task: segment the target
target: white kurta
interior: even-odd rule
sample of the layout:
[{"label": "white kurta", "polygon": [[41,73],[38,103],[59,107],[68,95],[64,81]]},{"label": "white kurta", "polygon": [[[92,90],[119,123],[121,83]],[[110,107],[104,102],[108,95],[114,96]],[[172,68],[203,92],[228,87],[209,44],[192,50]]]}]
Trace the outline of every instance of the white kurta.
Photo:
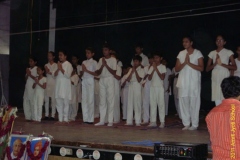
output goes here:
[{"label": "white kurta", "polygon": [[73,70],[72,65],[67,61],[65,61],[62,65],[63,70],[65,71],[64,74],[60,71],[59,71],[57,76],[56,79],[56,86],[55,91],[56,105],[58,112],[58,117],[60,122],[64,121],[67,122],[69,121],[69,102],[72,98],[71,87],[71,82],[70,78]]},{"label": "white kurta", "polygon": [[71,92],[71,82],[70,78],[73,70],[71,63],[67,62],[69,61],[64,61],[66,62],[62,63],[62,67],[65,72],[64,71],[64,75],[61,71],[59,71],[57,76],[56,77],[56,83],[55,94],[55,98],[59,98],[71,100],[72,97]]},{"label": "white kurta", "polygon": [[50,115],[54,118],[55,117],[56,109],[56,105],[55,94],[54,96],[55,92],[55,78],[54,74],[56,71],[58,67],[56,63],[51,64],[49,63],[48,63],[44,66],[48,68],[51,73],[52,74],[46,74],[47,78],[47,82],[45,92],[45,117],[48,117],[49,115],[49,109],[50,103],[49,105],[50,101],[49,98],[51,98],[52,115]]},{"label": "white kurta", "polygon": [[[128,100],[127,115],[127,124],[131,125],[132,123],[133,125],[133,110],[135,114],[135,121],[136,125],[140,125],[141,121],[141,115],[142,99],[141,101],[142,95],[142,88],[141,84],[137,81],[136,75],[137,74],[133,73],[131,78],[130,80],[128,96]],[[140,78],[144,78],[144,69],[140,68],[142,67],[140,65],[136,70]],[[128,78],[132,71],[132,70],[131,68],[127,74],[127,76]]]},{"label": "white kurta", "polygon": [[[32,87],[35,81],[35,80],[30,77],[28,77],[26,82],[24,94],[23,98],[25,99],[32,100],[33,96],[34,90]],[[36,77],[37,75],[37,68],[36,66],[32,68],[29,68],[30,71],[32,76]]]},{"label": "white kurta", "polygon": [[[183,124],[185,127],[190,126],[191,123],[193,127],[198,127],[199,118],[200,100],[201,80],[201,72],[196,70],[192,68],[188,65],[185,65],[179,73],[177,84],[178,89],[179,105]],[[193,64],[198,65],[198,60],[203,57],[202,53],[198,50],[194,48],[194,52],[189,56],[190,58],[190,62]],[[178,58],[181,64],[184,63],[187,54],[187,50],[184,50],[179,53]]]},{"label": "white kurta", "polygon": [[168,92],[167,92],[169,85],[169,77],[171,74],[171,70],[168,68],[166,68],[166,71],[164,81],[164,93],[165,107],[165,115],[168,115],[168,111],[169,99],[169,95],[173,94],[171,92],[171,90],[171,86],[169,89],[170,91]]},{"label": "white kurta", "polygon": [[[151,82],[148,78],[147,76],[146,80],[143,81],[144,86],[143,89],[143,96],[142,94],[143,98],[142,111],[143,111],[142,113],[142,117],[143,123],[148,123],[149,121],[150,104],[150,90]],[[148,65],[144,67],[144,74],[145,72],[144,78],[147,74],[148,76],[148,71],[150,67],[150,65]]]},{"label": "white kurta", "polygon": [[[201,72],[194,69],[187,65],[186,64],[179,73],[177,84],[178,89],[179,89],[178,95],[179,99],[181,97],[196,97],[200,96],[201,82]],[[198,63],[198,59],[203,57],[202,53],[199,50],[195,49],[193,53],[189,56],[190,58],[190,62],[193,64],[197,65]],[[184,62],[187,54],[187,50],[182,50],[177,57],[182,65]]]},{"label": "white kurta", "polygon": [[[142,62],[141,63],[144,67],[148,65],[149,65],[149,61],[147,56],[142,53],[138,56],[141,56],[142,58]],[[133,61],[132,59],[131,64],[133,67]]]},{"label": "white kurta", "polygon": [[[83,121],[86,122],[94,122],[94,87],[95,83],[94,80],[94,76],[86,72],[83,73],[82,82],[82,107]],[[87,70],[92,71],[90,72],[95,72],[97,68],[97,62],[91,58],[91,59],[83,61],[82,65],[83,64],[84,64]]]},{"label": "white kurta", "polygon": [[[155,70],[154,72],[151,80],[150,95],[150,122],[156,124],[157,112],[157,106],[158,108],[160,122],[164,123],[165,121],[165,110],[164,93],[164,83],[162,79],[159,76]],[[161,64],[157,66],[158,71],[162,74],[166,73],[166,66]],[[153,67],[150,67],[149,72],[148,70],[148,75],[150,75],[153,71]]]},{"label": "white kurta", "polygon": [[[42,107],[44,102],[45,90],[46,89],[44,89],[37,84],[34,90],[34,99],[33,97],[34,101],[33,99],[34,103],[34,116],[33,120],[37,121],[41,121],[42,115]],[[46,77],[42,77],[39,81],[40,84],[42,85],[46,83],[47,81]]]},{"label": "white kurta", "polygon": [[235,61],[237,68],[236,72],[235,70],[234,72],[234,76],[236,76],[240,77],[240,60],[239,62],[238,58],[236,58]]},{"label": "white kurta", "polygon": [[[106,67],[103,67],[101,74],[99,75],[100,79],[99,82],[100,98],[100,102],[99,106],[100,112],[100,123],[101,125],[104,124],[106,116],[107,114],[108,118],[107,119],[110,126],[113,122],[113,118],[114,102],[114,96],[115,98],[114,89],[114,78],[112,74],[108,71]],[[107,59],[105,59],[108,66],[113,70],[117,70],[117,62],[115,58],[111,57]],[[101,58],[98,63],[98,69],[100,69],[102,65],[102,58]]]},{"label": "white kurta", "polygon": [[73,74],[75,75],[72,75],[70,79],[72,84],[71,85],[71,93],[72,97],[70,101],[69,102],[70,106],[69,104],[69,119],[74,121],[76,119],[78,106],[78,90],[79,78],[77,74]]},{"label": "white kurta", "polygon": [[[115,91],[114,95],[115,93],[114,103],[115,101],[114,106],[114,122],[116,123],[120,122],[120,80],[117,80],[115,77],[114,79],[114,87]],[[116,74],[117,76],[121,76],[122,75],[122,71],[121,67],[117,65],[117,69]]]},{"label": "white kurta", "polygon": [[48,97],[54,98],[55,88],[55,78],[54,74],[58,68],[57,64],[55,63],[52,64],[48,63],[44,66],[48,68],[51,73],[52,74],[46,74],[47,78],[47,83],[45,91],[45,95]]},{"label": "white kurta", "polygon": [[123,76],[121,80],[121,87],[126,80],[125,86],[122,88],[121,99],[122,105],[123,119],[125,119],[126,121],[127,117],[127,113],[128,99],[129,83],[130,82],[126,81],[127,77],[127,74]]},{"label": "white kurta", "polygon": [[[26,82],[24,94],[23,99],[23,106],[25,118],[27,120],[32,120],[32,119],[34,115],[34,111],[33,109],[34,105],[33,101],[34,89],[32,87],[35,81],[30,77],[28,77]],[[32,68],[29,68],[32,76],[36,77],[37,75],[37,68],[36,66]]]},{"label": "white kurta", "polygon": [[[212,101],[221,100],[223,100],[224,99],[221,88],[220,86],[223,79],[230,76],[230,73],[228,69],[219,65],[216,65],[212,71]],[[214,61],[212,62],[215,63],[217,54],[218,54],[220,58],[222,63],[228,65],[229,63],[230,56],[234,55],[232,54],[234,53],[230,50],[224,48],[219,52],[218,52],[215,50],[210,52],[208,56],[210,58]]]}]

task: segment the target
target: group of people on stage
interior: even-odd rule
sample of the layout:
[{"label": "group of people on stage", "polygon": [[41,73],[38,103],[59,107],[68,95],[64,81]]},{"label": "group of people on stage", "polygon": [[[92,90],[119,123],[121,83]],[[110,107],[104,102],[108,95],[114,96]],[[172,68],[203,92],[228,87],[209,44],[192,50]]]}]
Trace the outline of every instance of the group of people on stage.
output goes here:
[{"label": "group of people on stage", "polygon": [[[198,128],[199,118],[201,82],[201,73],[204,69],[204,65],[203,56],[201,52],[193,47],[193,41],[190,36],[183,37],[183,44],[184,50],[178,54],[176,64],[172,71],[167,66],[167,62],[161,54],[157,52],[147,56],[142,53],[144,47],[140,44],[135,46],[136,53],[132,60],[131,65],[123,66],[121,61],[117,57],[116,52],[110,48],[108,44],[103,44],[103,57],[97,62],[93,59],[94,51],[92,48],[86,48],[86,58],[80,66],[78,63],[79,59],[77,55],[72,56],[72,63],[67,61],[68,56],[65,51],[58,51],[58,63],[54,63],[55,56],[54,52],[48,52],[48,63],[43,67],[38,65],[36,59],[32,57],[29,60],[29,68],[26,69],[26,83],[23,106],[26,120],[40,122],[42,118],[42,106],[45,105],[45,116],[44,120],[54,120],[56,111],[58,111],[58,123],[67,123],[70,121],[75,121],[78,111],[78,105],[81,101],[83,122],[89,124],[93,124],[95,118],[100,116],[100,121],[94,125],[99,126],[107,124],[109,126],[120,122],[120,104],[122,104],[122,119],[126,121],[126,125],[133,125],[134,120],[136,127],[146,123],[150,127],[157,127],[157,110],[159,116],[160,124],[160,128],[165,128],[165,117],[168,113],[168,100],[171,93],[171,80],[173,83],[173,91],[176,109],[179,116],[182,120],[184,126],[183,130],[195,130]],[[240,76],[240,47],[238,47],[237,52],[239,56],[234,60],[233,52],[225,48],[226,40],[221,34],[216,39],[217,49],[209,53],[209,57],[206,69],[207,72],[212,70],[212,99],[218,106],[224,98],[220,86],[223,79],[232,75]],[[49,118],[49,112],[50,104],[52,113]]]}]

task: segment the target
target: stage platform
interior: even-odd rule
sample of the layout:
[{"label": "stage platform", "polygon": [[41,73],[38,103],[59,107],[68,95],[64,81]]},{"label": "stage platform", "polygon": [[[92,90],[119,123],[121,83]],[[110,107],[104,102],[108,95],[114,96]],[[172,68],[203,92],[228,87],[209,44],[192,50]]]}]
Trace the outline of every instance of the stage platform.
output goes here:
[{"label": "stage platform", "polygon": [[[82,123],[80,114],[75,122],[71,122],[67,125],[59,125],[53,124],[57,121],[43,121],[40,123],[27,122],[25,121],[23,113],[18,113],[18,117],[15,121],[13,131],[21,131],[26,134],[40,135],[43,131],[50,134],[54,137],[52,144],[58,146],[67,146],[80,147],[80,145],[86,145],[87,148],[94,148],[106,150],[112,150],[126,152],[132,152],[136,153],[153,155],[153,147],[140,143],[143,142],[175,142],[198,143],[209,143],[209,134],[206,126],[205,119],[204,115],[201,115],[199,129],[195,131],[182,131],[181,128],[183,127],[180,120],[176,116],[172,115],[166,117],[166,126],[164,129],[156,128],[149,128],[145,125],[140,127],[132,126],[125,126],[123,121],[111,127],[103,126],[97,126]],[[98,119],[95,119],[95,122],[98,122]],[[139,144],[135,143],[138,142]]]}]

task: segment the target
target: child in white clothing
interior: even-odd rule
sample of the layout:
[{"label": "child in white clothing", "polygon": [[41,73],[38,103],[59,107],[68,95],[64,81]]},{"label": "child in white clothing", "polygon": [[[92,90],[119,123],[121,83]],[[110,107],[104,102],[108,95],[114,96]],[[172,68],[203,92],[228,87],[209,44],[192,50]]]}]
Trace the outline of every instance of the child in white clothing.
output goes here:
[{"label": "child in white clothing", "polygon": [[133,58],[133,62],[134,66],[129,71],[127,75],[127,81],[129,81],[130,82],[129,87],[128,98],[127,117],[127,121],[126,125],[133,125],[133,110],[135,117],[134,117],[136,125],[136,126],[140,126],[141,120],[141,116],[142,98],[142,90],[141,92],[142,87],[140,82],[141,82],[144,77],[144,71],[142,67],[141,66],[142,57],[138,55]]},{"label": "child in white clothing", "polygon": [[70,80],[73,69],[71,64],[67,61],[67,53],[64,51],[59,51],[59,57],[58,68],[56,72],[55,71],[56,80],[55,95],[57,107],[58,115],[59,122],[56,124],[64,124],[68,123],[69,119],[68,117],[69,115],[69,101],[70,101],[72,97],[71,92],[71,80]]},{"label": "child in white clothing", "polygon": [[[112,126],[113,124],[113,120],[114,100],[114,76],[116,72],[117,66],[117,62],[115,58],[111,57],[110,52],[110,48],[108,44],[105,44],[103,47],[103,51],[104,57],[101,58],[98,63],[98,69],[96,72],[97,74],[100,78],[99,82],[100,96],[100,102],[99,106],[100,112],[100,122],[96,124],[95,125],[95,126],[99,126],[104,125],[106,119],[107,119],[108,123],[108,126]],[[106,114],[107,116],[108,114],[108,118],[106,118]]]},{"label": "child in white clothing", "polygon": [[90,124],[93,124],[94,120],[94,85],[95,87],[94,77],[96,74],[95,72],[97,68],[97,63],[94,59],[93,61],[94,52],[92,48],[90,47],[89,47],[85,50],[86,52],[86,56],[87,60],[83,61],[82,66],[83,75],[82,78],[82,106],[83,122]]},{"label": "child in white clothing", "polygon": [[159,118],[161,123],[159,127],[162,128],[166,127],[165,126],[165,111],[164,92],[164,86],[163,81],[165,77],[166,69],[166,67],[165,66],[161,64],[162,58],[162,56],[158,53],[156,53],[152,56],[154,57],[154,61],[148,72],[148,79],[151,80],[150,95],[150,122],[149,127],[156,127],[157,125],[156,121],[157,115],[157,106],[158,108]]},{"label": "child in white clothing", "polygon": [[77,98],[78,92],[78,88],[79,78],[77,74],[77,69],[74,65],[73,68],[72,74],[70,79],[71,81],[71,95],[72,97],[69,104],[70,104],[69,107],[69,120],[71,121],[75,121],[77,115],[78,101],[78,96]]},{"label": "child in white clothing", "polygon": [[[50,51],[49,53],[48,51],[48,62],[45,66],[45,70],[46,74],[47,82],[45,93],[45,116],[44,120],[55,120],[56,107],[55,92],[55,78],[54,74],[58,67],[56,63],[54,62],[55,54],[55,53]],[[49,119],[50,98],[51,100],[51,116]]]},{"label": "child in white clothing", "polygon": [[38,77],[36,77],[35,82],[32,87],[34,90],[34,99],[33,97],[34,105],[34,118],[33,120],[37,122],[40,122],[42,117],[42,109],[44,101],[44,92],[46,88],[46,77],[43,76],[44,72],[44,71],[43,67],[38,66],[37,69],[37,71]]},{"label": "child in white clothing", "polygon": [[35,78],[37,77],[37,66],[36,68],[37,61],[34,57],[30,57],[29,60],[29,65],[30,67],[26,69],[26,76],[25,74],[26,82],[25,89],[23,99],[23,106],[25,118],[28,121],[34,120],[34,112],[33,108],[34,106],[33,99],[34,89],[32,87],[35,82]]},{"label": "child in white clothing", "polygon": [[[73,63],[71,64],[77,68],[77,74],[79,77],[79,82],[77,87],[78,89],[77,95],[78,101],[78,103],[81,103],[82,99],[82,84],[81,79],[83,74],[82,70],[82,66],[80,65],[79,64],[79,57],[77,55],[73,55],[72,58],[71,62]],[[77,111],[78,113],[78,109],[77,107]]]},{"label": "child in white clothing", "polygon": [[148,124],[149,122],[150,103],[150,90],[151,82],[148,78],[148,71],[152,65],[153,61],[153,58],[150,54],[148,57],[149,65],[146,65],[144,68],[145,77],[144,78],[142,82],[143,90],[143,97],[142,112],[143,110],[142,115],[142,120],[143,120],[142,124]]}]

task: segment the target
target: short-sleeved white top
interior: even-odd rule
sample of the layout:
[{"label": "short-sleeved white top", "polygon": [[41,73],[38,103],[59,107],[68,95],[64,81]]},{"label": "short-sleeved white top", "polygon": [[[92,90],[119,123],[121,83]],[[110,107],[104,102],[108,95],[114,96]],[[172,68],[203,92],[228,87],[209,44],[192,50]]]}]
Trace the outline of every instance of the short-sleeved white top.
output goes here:
[{"label": "short-sleeved white top", "polygon": [[[140,65],[136,70],[140,78],[144,78],[144,70]],[[130,82],[138,82],[136,76],[135,71],[132,75],[131,80],[130,78]],[[129,77],[130,73],[131,75],[132,70],[131,68],[127,74],[127,77]]]},{"label": "short-sleeved white top", "polygon": [[[92,71],[90,72],[95,72],[97,68],[97,62],[91,58],[91,59],[86,60],[81,63],[84,64],[87,70]],[[94,76],[86,72],[84,72],[83,75],[83,77],[81,78],[85,79],[90,78],[94,78]]]},{"label": "short-sleeved white top", "polygon": [[[111,69],[116,70],[117,70],[117,63],[116,58],[111,57],[107,59],[105,59],[107,64]],[[108,71],[106,67],[103,67],[103,69],[100,75],[99,76],[100,78],[113,77],[113,75]],[[102,65],[102,58],[101,58],[98,63],[98,64],[97,68],[100,69]]]},{"label": "short-sleeved white top", "polygon": [[[163,81],[158,75],[156,71],[154,71],[153,76],[151,80],[151,86],[154,87],[163,87]],[[165,73],[166,73],[166,66],[161,64],[157,66],[158,71],[162,74]],[[149,76],[153,71],[153,67],[152,65],[148,71]]]}]

